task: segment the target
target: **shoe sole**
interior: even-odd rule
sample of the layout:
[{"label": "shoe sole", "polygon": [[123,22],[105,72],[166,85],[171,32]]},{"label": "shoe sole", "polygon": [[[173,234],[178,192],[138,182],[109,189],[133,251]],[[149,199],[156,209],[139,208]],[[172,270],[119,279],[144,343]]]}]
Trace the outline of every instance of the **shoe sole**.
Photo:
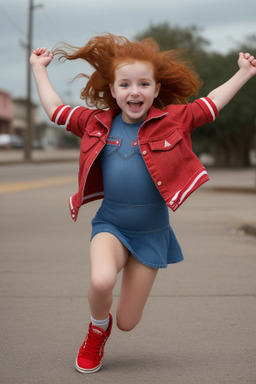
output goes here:
[{"label": "shoe sole", "polygon": [[102,363],[101,363],[96,367],[92,369],[85,369],[78,366],[77,361],[76,359],[76,362],[75,367],[78,372],[84,374],[88,374],[95,373],[102,367]]}]

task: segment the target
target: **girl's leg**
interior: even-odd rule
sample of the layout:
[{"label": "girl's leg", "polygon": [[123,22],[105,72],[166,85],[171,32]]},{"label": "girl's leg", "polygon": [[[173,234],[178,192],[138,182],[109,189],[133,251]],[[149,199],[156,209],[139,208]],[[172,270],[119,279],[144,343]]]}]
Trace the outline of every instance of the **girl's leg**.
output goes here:
[{"label": "girl's leg", "polygon": [[134,256],[130,254],[129,258],[123,270],[122,284],[119,299],[116,316],[117,320],[117,326],[124,331],[129,331],[135,327],[142,317],[143,310],[156,277],[158,270],[146,266],[139,262]]},{"label": "girl's leg", "polygon": [[[127,250],[116,237],[108,233],[99,233],[91,241],[90,255],[91,261],[91,279],[88,292],[89,303],[93,320],[90,324],[88,330],[85,340],[79,350],[76,360],[76,369],[82,373],[93,373],[98,371],[101,367],[105,344],[111,333],[112,325],[112,318],[109,313],[112,302],[112,291],[116,282],[118,273],[126,263],[129,255]],[[106,330],[99,325],[103,323]],[[100,323],[99,320],[105,320]]]},{"label": "girl's leg", "polygon": [[109,233],[98,233],[92,240],[90,249],[91,271],[91,279],[88,291],[88,297],[92,318],[99,320],[107,319],[112,303],[112,291],[115,285],[117,279],[117,275],[124,266],[126,264],[129,254],[128,250],[124,246],[115,236]]}]

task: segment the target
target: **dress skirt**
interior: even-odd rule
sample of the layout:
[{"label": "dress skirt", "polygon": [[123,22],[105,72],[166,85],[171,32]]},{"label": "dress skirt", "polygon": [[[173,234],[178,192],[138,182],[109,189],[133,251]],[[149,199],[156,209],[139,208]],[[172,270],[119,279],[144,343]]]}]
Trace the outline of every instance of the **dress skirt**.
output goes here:
[{"label": "dress skirt", "polygon": [[114,202],[104,198],[101,206],[96,215],[92,221],[92,231],[91,240],[97,233],[107,232],[116,236],[138,261],[151,268],[166,268],[168,264],[180,262],[184,259],[179,243],[170,225],[168,209],[164,201],[158,202],[154,204],[138,205],[125,204]]}]

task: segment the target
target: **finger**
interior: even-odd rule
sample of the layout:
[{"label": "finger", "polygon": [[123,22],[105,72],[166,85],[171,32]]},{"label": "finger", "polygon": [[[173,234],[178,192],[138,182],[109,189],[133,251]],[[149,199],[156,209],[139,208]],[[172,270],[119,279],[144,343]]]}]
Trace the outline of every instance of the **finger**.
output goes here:
[{"label": "finger", "polygon": [[33,50],[33,54],[38,55],[38,54],[40,50],[40,48],[35,48],[37,49]]},{"label": "finger", "polygon": [[34,54],[38,56],[42,55],[45,51],[47,49],[43,47],[39,48],[38,48],[33,51]]},{"label": "finger", "polygon": [[46,51],[47,55],[48,56],[53,57],[53,55],[51,51],[49,50]]},{"label": "finger", "polygon": [[254,59],[251,63],[252,66],[256,67],[256,59]]}]

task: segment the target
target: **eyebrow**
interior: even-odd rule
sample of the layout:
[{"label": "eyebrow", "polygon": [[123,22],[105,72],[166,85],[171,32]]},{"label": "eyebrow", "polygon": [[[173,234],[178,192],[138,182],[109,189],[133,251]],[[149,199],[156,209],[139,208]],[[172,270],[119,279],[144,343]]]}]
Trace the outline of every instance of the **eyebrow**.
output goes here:
[{"label": "eyebrow", "polygon": [[[142,77],[144,78],[139,78],[138,81],[148,81],[149,82],[153,80],[154,82],[154,79],[148,78],[146,77]],[[128,78],[122,78],[118,80],[118,82],[125,81],[130,81],[130,79]]]}]

